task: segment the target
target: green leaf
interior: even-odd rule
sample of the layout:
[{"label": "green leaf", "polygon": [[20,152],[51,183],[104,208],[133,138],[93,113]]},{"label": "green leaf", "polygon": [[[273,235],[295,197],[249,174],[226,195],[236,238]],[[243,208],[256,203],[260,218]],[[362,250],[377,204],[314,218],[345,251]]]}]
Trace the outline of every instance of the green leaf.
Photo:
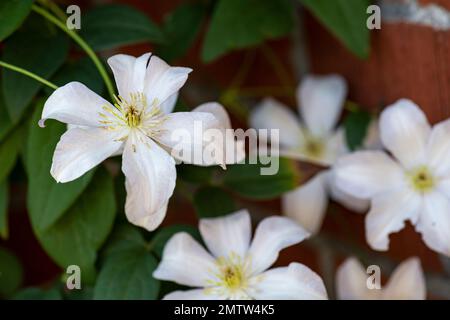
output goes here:
[{"label": "green leaf", "polygon": [[116,209],[114,196],[113,181],[110,175],[103,170],[98,170],[85,192],[78,198],[73,206],[53,225],[45,231],[35,231],[38,238],[43,247],[61,268],[65,269],[70,265],[78,265],[82,271],[82,280],[88,283],[93,283],[95,276],[95,270],[94,266],[97,256],[97,252],[108,236],[111,230],[114,221]]},{"label": "green leaf", "polygon": [[209,62],[223,55],[232,50],[245,48],[258,45],[269,39],[277,38],[285,35],[290,32],[293,26],[293,14],[294,12],[292,4],[289,0],[219,0],[214,11],[204,43],[202,51],[202,58],[205,62]]},{"label": "green leaf", "polygon": [[[65,64],[55,75],[52,79],[52,82],[59,86],[62,86],[70,82],[75,81],[81,82],[85,85],[91,90],[101,95],[104,89],[103,81],[98,71],[93,63],[89,58],[85,57],[76,61]],[[48,87],[48,93],[50,94],[53,90]]]},{"label": "green leaf", "polygon": [[205,7],[200,4],[184,4],[176,8],[164,21],[163,30],[167,39],[164,44],[158,49],[158,54],[166,60],[171,61],[184,55],[192,45],[199,32],[206,13]]},{"label": "green leaf", "polygon": [[353,151],[357,149],[363,145],[365,137],[366,137],[367,131],[372,119],[371,115],[367,112],[362,110],[358,110],[351,113],[347,116],[344,122],[345,133],[347,144],[350,150]]},{"label": "green leaf", "polygon": [[105,260],[98,277],[94,290],[94,299],[156,299],[158,295],[160,285],[158,280],[152,278],[152,273],[156,268],[158,263],[148,250],[148,246],[140,233],[136,228],[129,226],[120,226],[113,234],[105,251]]},{"label": "green leaf", "polygon": [[163,35],[160,29],[143,13],[127,5],[112,4],[97,7],[87,13],[82,19],[82,27],[80,34],[92,47],[95,50],[103,50],[110,49],[125,45],[129,45],[138,43],[147,42],[161,43],[163,40]]},{"label": "green leaf", "polygon": [[206,218],[222,216],[231,213],[236,210],[236,206],[232,197],[225,191],[221,187],[206,186],[198,189],[194,195],[193,201],[196,212],[199,218]]},{"label": "green leaf", "polygon": [[13,33],[22,23],[30,12],[33,0],[2,0],[0,3],[0,41],[2,41],[7,37]]},{"label": "green leaf", "polygon": [[183,180],[193,183],[207,183],[211,181],[213,174],[216,169],[213,167],[206,167],[196,166],[188,164],[181,164],[177,166],[177,176]]},{"label": "green leaf", "polygon": [[30,287],[22,290],[15,295],[14,295],[12,299],[15,300],[62,300],[62,296],[60,290],[59,292],[58,288],[53,288],[46,290],[40,288],[34,287]]},{"label": "green leaf", "polygon": [[58,220],[63,214],[76,200],[87,186],[92,177],[92,171],[77,180],[67,183],[57,183],[51,175],[50,171],[53,155],[56,145],[59,140],[61,135],[66,131],[66,125],[53,121],[46,121],[46,128],[40,128],[37,124],[40,118],[42,106],[38,106],[35,111],[30,126],[27,147],[27,171],[29,180],[29,184],[27,198],[28,209],[33,227],[36,231],[42,231],[48,228]]},{"label": "green leaf", "polygon": [[[0,89],[0,141],[9,133],[14,126],[14,125],[9,115],[6,107],[6,103],[4,101],[3,95],[3,91]],[[1,82],[0,84],[0,88],[1,88]]]},{"label": "green leaf", "polygon": [[[284,193],[293,189],[299,185],[299,173],[295,165],[294,161],[283,158],[279,158],[279,167],[277,172],[272,175],[262,175],[260,170],[271,166],[262,164],[262,160],[266,164],[269,158],[264,158],[256,164],[250,164],[248,160],[243,164],[229,166],[224,175],[224,185],[241,196],[253,199],[270,199],[278,197]],[[274,166],[277,160],[276,158],[270,158]]]},{"label": "green leaf", "polygon": [[[69,43],[67,37],[54,29],[49,29],[48,25],[42,25],[41,18],[39,21],[33,20],[27,24],[7,40],[3,52],[3,59],[7,62],[32,72],[44,78],[50,78],[53,73],[62,65],[68,53]],[[16,72],[10,70],[4,69],[2,73],[2,80],[4,100],[11,119],[16,123],[20,118],[29,104],[42,86],[40,82]]]},{"label": "green leaf", "polygon": [[341,40],[346,47],[356,55],[361,58],[367,58],[370,50],[370,37],[369,30],[366,25],[368,16],[366,12],[371,0],[300,0],[337,38]]},{"label": "green leaf", "polygon": [[20,286],[23,280],[23,269],[21,264],[19,260],[10,251],[0,247],[0,296],[7,297],[14,293]]},{"label": "green leaf", "polygon": [[198,229],[192,226],[188,225],[172,225],[167,227],[164,227],[158,230],[156,234],[152,239],[149,246],[152,250],[157,256],[157,257],[161,258],[165,246],[168,240],[175,234],[181,232],[186,232],[190,234],[194,238],[201,243],[202,243],[201,237]]},{"label": "green leaf", "polygon": [[26,128],[26,123],[16,127],[0,144],[0,182],[5,180],[15,164],[20,151],[22,147],[25,136]]},{"label": "green leaf", "polygon": [[0,237],[4,239],[8,238],[9,231],[8,228],[8,200],[9,194],[8,189],[8,185],[7,181],[2,181],[4,182],[0,182]]}]

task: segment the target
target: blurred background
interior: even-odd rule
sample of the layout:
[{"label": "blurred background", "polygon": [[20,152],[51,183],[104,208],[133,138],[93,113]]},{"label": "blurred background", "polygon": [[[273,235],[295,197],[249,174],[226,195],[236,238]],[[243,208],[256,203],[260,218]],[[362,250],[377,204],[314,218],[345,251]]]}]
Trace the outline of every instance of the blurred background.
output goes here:
[{"label": "blurred background", "polygon": [[[136,30],[143,34],[123,43],[95,48],[104,58],[120,52],[138,56],[151,50],[174,65],[187,66],[195,69],[182,91],[178,107],[188,109],[208,101],[219,101],[227,108],[232,118],[234,128],[247,128],[247,113],[264,97],[271,96],[296,109],[295,89],[304,74],[341,74],[349,84],[349,100],[363,110],[376,114],[386,106],[403,97],[409,98],[421,106],[433,124],[450,117],[450,0],[382,0],[375,3],[381,7],[382,29],[349,36],[362,37],[362,45],[354,45],[343,38],[342,33],[349,32],[341,25],[324,23],[323,16],[301,1],[261,1],[249,1],[248,10],[216,12],[225,1],[128,0],[106,1],[95,0],[77,1],[56,1],[63,7],[73,4],[80,6],[82,15],[80,35],[85,35],[88,43],[94,44],[103,36],[102,25],[118,23],[112,16],[105,15],[94,18],[91,11],[103,4],[123,4],[135,9],[157,26],[158,32]],[[385,253],[375,252],[367,246],[364,235],[364,215],[351,212],[337,204],[331,203],[321,232],[312,239],[283,251],[277,265],[285,265],[292,261],[304,263],[322,275],[330,293],[334,298],[334,277],[337,266],[348,257],[356,256],[367,265],[379,264],[386,278],[399,263],[412,256],[419,256],[426,274],[429,299],[450,299],[450,259],[439,256],[424,245],[419,234],[409,224],[404,230],[391,236],[390,250]],[[8,215],[9,219],[9,230],[7,239],[0,240],[0,245],[16,255],[23,269],[21,287],[37,286],[48,287],[61,277],[61,270],[44,251],[35,236],[28,217],[26,201],[27,183],[22,166],[18,160],[10,176]],[[198,219],[192,198],[199,185],[191,186],[187,168],[180,175],[186,177],[185,182],[178,183],[164,225],[180,224],[197,225]],[[252,214],[255,222],[268,215],[281,213],[278,199],[258,201],[235,195],[235,207],[248,208]],[[235,24],[229,26],[235,37],[225,30],[215,30],[214,36],[209,36],[214,15],[220,16],[227,22]],[[306,181],[321,168],[306,164],[297,163],[302,182]],[[68,59],[76,60],[84,55],[78,49],[72,47]],[[349,28],[358,28],[359,17],[351,14]],[[258,18],[273,10],[277,12],[263,22]],[[255,19],[269,27],[253,29]],[[85,23],[91,26],[89,33],[83,29]],[[272,21],[278,21],[278,27],[270,28]],[[206,45],[215,39],[224,43]],[[238,30],[248,30],[247,34],[238,34]],[[115,163],[111,163],[112,170],[117,170]],[[22,47],[15,50],[34,50]],[[365,46],[364,38],[369,39]]]}]

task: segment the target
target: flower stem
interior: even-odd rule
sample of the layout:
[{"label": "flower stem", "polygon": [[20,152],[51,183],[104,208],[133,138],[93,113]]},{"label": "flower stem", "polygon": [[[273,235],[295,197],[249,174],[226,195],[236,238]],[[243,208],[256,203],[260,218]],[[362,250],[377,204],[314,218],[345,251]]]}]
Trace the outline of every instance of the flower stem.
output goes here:
[{"label": "flower stem", "polygon": [[12,70],[27,76],[36,80],[55,90],[58,89],[58,86],[29,71],[11,64],[5,62],[0,60],[0,66],[4,67],[8,69]]},{"label": "flower stem", "polygon": [[95,65],[104,81],[110,96],[114,101],[114,88],[109,76],[104,67],[102,63],[89,45],[74,31],[68,29],[65,23],[61,21],[50,13],[39,6],[33,5],[32,10],[44,17],[46,19],[54,24],[70,36],[86,53],[91,59]]}]

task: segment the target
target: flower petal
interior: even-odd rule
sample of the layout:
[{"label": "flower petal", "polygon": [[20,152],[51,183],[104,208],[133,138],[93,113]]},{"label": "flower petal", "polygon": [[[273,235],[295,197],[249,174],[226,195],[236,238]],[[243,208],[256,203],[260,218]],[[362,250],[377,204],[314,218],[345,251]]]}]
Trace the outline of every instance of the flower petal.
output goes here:
[{"label": "flower petal", "polygon": [[280,145],[287,147],[298,147],[304,139],[303,140],[303,135],[298,117],[288,108],[279,102],[271,98],[267,98],[262,101],[250,115],[250,123],[253,128],[258,129],[279,130]]},{"label": "flower petal", "polygon": [[421,233],[424,241],[430,249],[450,257],[450,199],[445,195],[438,191],[433,192],[424,196],[423,208],[416,226],[417,231]]},{"label": "flower petal", "polygon": [[250,291],[254,299],[261,300],[327,300],[327,293],[323,281],[320,276],[304,265],[297,263],[292,263],[287,267],[282,267],[269,270],[257,276],[253,279]]},{"label": "flower petal", "polygon": [[216,258],[223,257],[227,257],[232,253],[236,254],[243,258],[244,258],[250,245],[251,231],[251,225],[250,216],[247,210],[241,210],[237,212],[223,217],[207,219],[201,219],[199,225],[199,229],[203,239],[208,249]]},{"label": "flower petal", "polygon": [[336,275],[336,292],[338,300],[362,300],[377,299],[380,294],[380,290],[375,289],[370,291],[367,286],[367,282],[368,276],[362,264],[357,259],[352,257],[347,259],[338,269]]},{"label": "flower petal", "polygon": [[254,237],[249,250],[249,254],[252,266],[252,274],[258,274],[267,269],[277,260],[279,252],[283,249],[298,243],[302,241],[310,235],[307,231],[292,220],[284,217],[272,216],[261,221],[256,229]]},{"label": "flower petal", "polygon": [[150,105],[157,104],[158,106],[164,103],[169,97],[178,92],[185,83],[191,70],[193,69],[180,67],[172,67],[158,57],[153,55],[150,59],[146,73],[144,83],[144,92]]},{"label": "flower petal", "polygon": [[132,131],[125,145],[123,156],[122,170],[126,177],[126,184],[127,196],[125,210],[127,217],[130,222],[145,228],[150,231],[158,227],[165,215],[165,209],[168,200],[171,196],[175,186],[176,172],[174,159],[149,138],[137,132]]},{"label": "flower petal", "polygon": [[389,281],[383,291],[383,299],[396,300],[426,300],[426,284],[420,261],[418,258],[410,258],[399,265],[391,276]]},{"label": "flower petal", "polygon": [[327,183],[327,172],[322,172],[313,177],[309,181],[292,191],[287,193],[282,196],[282,203],[283,213],[297,222],[306,229],[313,234],[317,233],[320,230],[328,204]]},{"label": "flower petal", "polygon": [[417,220],[418,215],[421,205],[421,197],[417,193],[405,188],[399,188],[388,190],[384,193],[377,195],[372,199],[371,208],[365,220],[366,236],[367,242],[374,250],[387,251],[389,246],[389,235],[399,231],[404,228],[404,221],[409,220],[414,224]]},{"label": "flower petal", "polygon": [[106,120],[100,117],[100,113],[104,113],[103,106],[108,106],[112,107],[110,103],[94,92],[87,88],[84,84],[77,82],[71,82],[54,91],[45,103],[39,124],[42,128],[46,119],[54,119],[64,123],[83,126],[98,127],[105,126],[99,121]]},{"label": "flower petal", "polygon": [[428,142],[426,154],[427,156],[427,164],[432,167],[435,175],[439,176],[448,175],[450,172],[450,162],[447,160],[450,159],[450,120],[446,120],[434,126],[431,131],[430,138]]},{"label": "flower petal", "polygon": [[117,132],[113,132],[103,128],[84,128],[76,127],[66,131],[61,137],[56,147],[53,157],[52,166],[50,171],[55,180],[62,183],[72,181],[78,178],[91,169],[121,149],[123,142],[116,140],[120,137]]},{"label": "flower petal", "polygon": [[385,147],[408,169],[420,164],[424,160],[426,144],[430,133],[430,127],[425,115],[416,104],[409,100],[403,99],[388,107],[381,113],[380,120],[380,129],[381,139]]},{"label": "flower petal", "polygon": [[198,165],[209,165],[222,164],[223,160],[222,152],[223,148],[223,136],[219,122],[213,114],[204,112],[180,112],[167,115],[166,119],[161,126],[161,133],[154,138],[162,145],[170,150],[171,156],[180,161]]},{"label": "flower petal", "polygon": [[172,113],[176,105],[177,100],[179,95],[179,92],[177,92],[173,94],[162,103],[161,103],[159,107],[161,111],[165,114],[169,114]]},{"label": "flower petal", "polygon": [[348,209],[357,213],[367,212],[370,206],[370,200],[366,199],[362,199],[350,194],[345,192],[336,185],[336,179],[335,174],[333,168],[328,176],[328,185],[330,197],[335,201],[343,206]]},{"label": "flower petal", "polygon": [[404,179],[402,168],[385,153],[380,151],[359,151],[339,158],[333,170],[336,180],[336,186],[344,192],[350,195],[363,199],[368,199],[384,191],[395,187],[403,183]]},{"label": "flower petal", "polygon": [[148,62],[151,56],[151,53],[146,53],[137,58],[133,56],[122,54],[114,55],[108,59],[108,63],[113,72],[116,84],[119,94],[125,99],[129,99],[131,93],[143,92],[144,86],[144,81]]},{"label": "flower petal", "polygon": [[194,290],[179,291],[175,291],[168,294],[163,297],[163,300],[178,300],[182,301],[191,300],[222,300],[221,296],[217,295],[214,294],[214,290],[200,289],[192,289]]},{"label": "flower petal", "polygon": [[197,287],[207,287],[208,276],[215,267],[215,263],[213,257],[195,240],[188,233],[181,232],[174,235],[167,243],[164,249],[162,259],[156,270],[153,273],[153,277],[160,280],[172,281],[182,285]]},{"label": "flower petal", "polygon": [[194,109],[193,108],[193,112],[204,112],[213,114],[219,122],[222,129],[223,127],[223,139],[224,141],[222,155],[223,159],[219,163],[232,164],[238,163],[245,159],[245,141],[241,140],[237,140],[231,126],[231,122],[228,114],[225,108],[221,104],[214,102],[209,102],[201,105]]},{"label": "flower petal", "polygon": [[335,126],[341,114],[347,93],[347,85],[344,79],[340,75],[318,76],[309,75],[304,78],[297,90],[297,100],[300,114],[304,120],[309,131],[319,137],[330,132]]}]

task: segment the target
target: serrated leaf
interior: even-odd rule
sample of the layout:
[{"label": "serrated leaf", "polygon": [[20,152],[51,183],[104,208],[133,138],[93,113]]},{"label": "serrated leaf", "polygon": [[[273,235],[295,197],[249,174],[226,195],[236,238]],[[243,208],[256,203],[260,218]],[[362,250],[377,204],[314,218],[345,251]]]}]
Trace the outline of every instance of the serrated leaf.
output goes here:
[{"label": "serrated leaf", "polygon": [[42,231],[48,228],[58,220],[62,216],[65,211],[71,207],[87,186],[92,178],[93,172],[89,172],[77,180],[67,183],[57,183],[51,175],[50,171],[53,155],[56,145],[59,140],[61,135],[66,131],[66,125],[55,121],[48,121],[45,128],[40,128],[38,125],[42,109],[42,104],[36,108],[30,125],[29,134],[27,145],[27,159],[26,164],[29,181],[27,200],[28,208],[33,228],[37,231]]},{"label": "serrated leaf", "polygon": [[77,265],[81,268],[82,276],[82,281],[86,283],[93,283],[95,276],[95,269],[94,265],[97,257],[97,252],[108,236],[112,228],[116,211],[114,195],[113,182],[111,176],[103,170],[98,170],[85,192],[80,196],[69,210],[53,225],[45,231],[34,230],[41,244],[45,250],[61,268],[65,269],[70,265]]},{"label": "serrated leaf", "polygon": [[367,58],[370,50],[370,37],[369,30],[366,25],[368,17],[366,12],[371,0],[300,0],[337,38],[341,40],[346,47],[356,55],[361,58]]},{"label": "serrated leaf", "polygon": [[194,41],[198,34],[206,13],[205,7],[201,4],[185,4],[180,6],[167,16],[164,22],[163,29],[166,39],[165,44],[160,47],[157,53],[166,60],[171,61],[184,55],[188,50]]},{"label": "serrated leaf", "polygon": [[8,196],[9,198],[8,191],[8,185],[7,181],[2,181],[4,182],[0,182],[0,237],[4,239],[6,239],[7,238],[9,233],[8,228]]},{"label": "serrated leaf", "polygon": [[236,210],[236,206],[233,199],[226,191],[219,187],[209,186],[198,189],[194,195],[193,201],[196,212],[199,218],[208,218],[222,216],[231,213]]},{"label": "serrated leaf", "polygon": [[2,41],[7,37],[13,33],[23,22],[30,12],[33,0],[2,0],[0,3],[0,41]]},{"label": "serrated leaf", "polygon": [[152,239],[149,246],[150,246],[152,250],[156,255],[156,256],[161,258],[165,246],[168,240],[175,234],[179,232],[186,232],[193,236],[197,241],[202,242],[201,237],[199,233],[197,228],[189,225],[171,225],[173,226],[164,227],[158,230],[156,234]]},{"label": "serrated leaf", "polygon": [[157,25],[151,21],[149,17],[140,11],[126,5],[118,4],[107,5],[99,6],[88,12],[82,18],[82,27],[79,33],[94,50],[103,50],[115,48],[121,46],[145,42],[161,43],[164,39],[161,31]]},{"label": "serrated leaf", "polygon": [[271,161],[276,164],[277,158],[264,158],[256,164],[250,164],[248,160],[243,164],[233,165],[228,167],[224,174],[223,180],[224,186],[241,196],[252,199],[270,199],[275,198],[293,189],[299,185],[300,177],[299,173],[293,161],[285,158],[279,158],[279,164],[278,169],[274,175],[263,175],[261,169],[272,166],[269,164],[262,164]]},{"label": "serrated leaf", "polygon": [[[32,72],[44,78],[50,78],[63,63],[68,53],[69,45],[67,37],[63,34],[55,29],[50,29],[47,24],[43,23],[42,19],[33,19],[6,41],[3,53],[3,60],[7,62]],[[12,121],[16,123],[21,117],[27,107],[42,86],[41,83],[24,75],[7,69],[2,69],[2,86],[4,99],[9,114]]]},{"label": "serrated leaf", "polygon": [[0,296],[4,297],[8,297],[16,291],[20,286],[23,280],[23,270],[22,265],[15,255],[7,249],[0,248]]},{"label": "serrated leaf", "polygon": [[294,11],[291,2],[287,0],[219,0],[215,8],[205,39],[202,51],[202,58],[205,62],[209,62],[223,55],[232,50],[245,48],[258,45],[269,39],[277,38],[285,35],[290,32],[293,26],[293,15]]}]

